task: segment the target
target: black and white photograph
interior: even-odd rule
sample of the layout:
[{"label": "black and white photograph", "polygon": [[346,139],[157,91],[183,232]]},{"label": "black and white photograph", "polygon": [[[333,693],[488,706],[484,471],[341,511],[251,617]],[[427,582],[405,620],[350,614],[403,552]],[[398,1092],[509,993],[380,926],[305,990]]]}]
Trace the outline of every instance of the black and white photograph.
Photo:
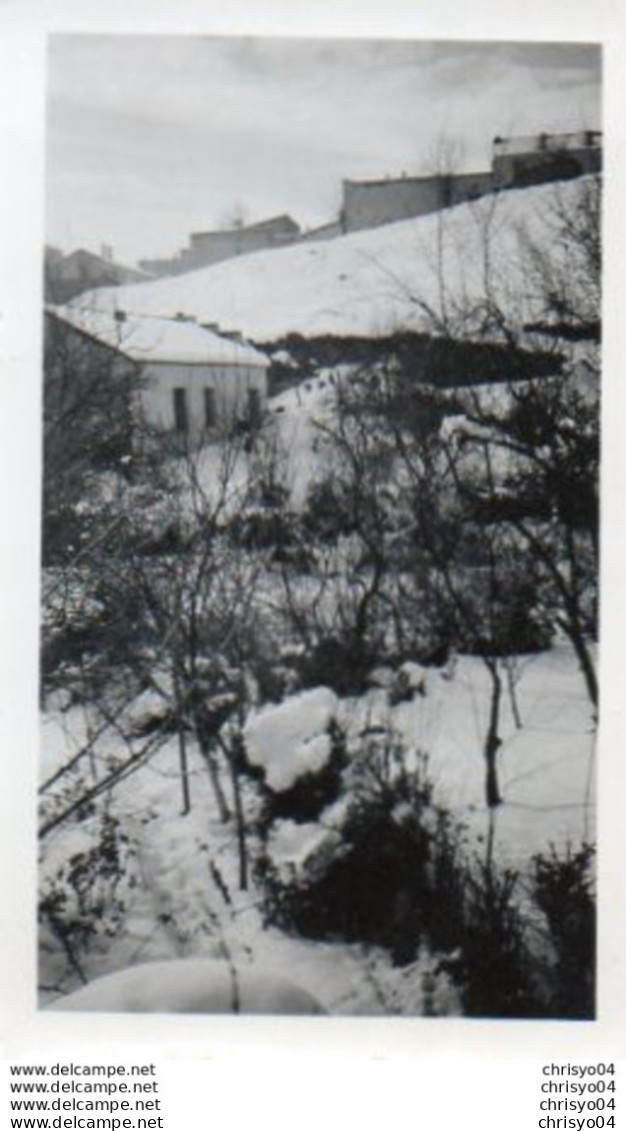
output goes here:
[{"label": "black and white photograph", "polygon": [[41,1012],[303,1015],[338,1017],[590,1021],[596,1019],[597,852],[596,741],[600,715],[598,630],[603,178],[602,49],[596,42],[53,32],[46,42],[41,434],[42,438],[36,999]]}]

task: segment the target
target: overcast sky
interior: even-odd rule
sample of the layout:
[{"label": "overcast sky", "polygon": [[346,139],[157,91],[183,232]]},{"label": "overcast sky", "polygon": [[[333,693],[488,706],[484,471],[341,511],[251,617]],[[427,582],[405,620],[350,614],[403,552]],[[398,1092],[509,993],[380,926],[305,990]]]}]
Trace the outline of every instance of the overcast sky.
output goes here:
[{"label": "overcast sky", "polygon": [[187,243],[189,232],[219,226],[241,207],[251,222],[287,211],[304,227],[321,223],[338,213],[342,177],[362,178],[430,171],[441,138],[455,145],[459,167],[478,170],[488,167],[492,136],[600,128],[600,61],[598,48],[579,44],[501,44],[403,41],[311,40],[243,38],[56,35],[49,40],[47,143],[47,240],[67,252],[81,245],[97,252],[103,242],[112,245],[116,259],[131,264],[139,258],[173,254]]}]

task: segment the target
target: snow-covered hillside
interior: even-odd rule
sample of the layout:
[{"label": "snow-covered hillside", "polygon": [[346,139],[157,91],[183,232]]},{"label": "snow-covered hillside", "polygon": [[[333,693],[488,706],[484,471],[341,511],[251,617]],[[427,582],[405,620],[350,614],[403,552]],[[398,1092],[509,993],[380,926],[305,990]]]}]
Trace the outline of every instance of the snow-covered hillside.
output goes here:
[{"label": "snow-covered hillside", "polygon": [[[539,247],[548,244],[551,216],[557,200],[565,204],[573,198],[581,181],[505,192],[438,213],[316,243],[306,243],[279,250],[257,252],[179,276],[136,285],[92,291],[75,300],[82,306],[115,306],[130,313],[173,317],[182,313],[204,323],[217,323],[222,330],[239,330],[248,338],[259,343],[276,341],[287,334],[382,336],[400,329],[431,329],[430,312],[441,318],[441,282],[446,290],[447,319],[477,306],[484,314],[485,294],[518,323],[536,317],[532,280],[519,249],[522,234]],[[464,322],[465,333],[472,329]]]}]

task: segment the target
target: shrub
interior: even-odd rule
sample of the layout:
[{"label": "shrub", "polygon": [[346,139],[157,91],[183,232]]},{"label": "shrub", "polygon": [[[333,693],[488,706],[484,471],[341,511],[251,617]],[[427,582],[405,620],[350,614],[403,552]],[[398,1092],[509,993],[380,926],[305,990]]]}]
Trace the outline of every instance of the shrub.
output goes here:
[{"label": "shrub", "polygon": [[244,550],[264,550],[290,547],[296,544],[295,520],[289,513],[279,510],[259,507],[258,509],[250,509],[239,514],[230,520],[227,530],[233,545]]},{"label": "shrub", "polygon": [[324,543],[335,543],[340,536],[353,534],[355,527],[354,515],[345,496],[345,491],[332,476],[311,484],[302,518],[303,528],[310,539]]},{"label": "shrub", "polygon": [[[535,901],[548,919],[558,957],[556,990],[545,976],[545,967],[522,909],[520,876],[514,870],[497,866],[489,837],[481,854],[468,854],[465,828],[444,808],[436,804],[425,756],[410,760],[400,745],[388,738],[359,751],[340,775],[349,801],[334,838],[295,871],[286,874],[275,866],[266,848],[257,861],[257,876],[263,888],[266,921],[314,939],[338,939],[386,947],[395,965],[405,966],[414,961],[423,943],[442,956],[437,969],[454,978],[466,1015],[484,1017],[588,1016],[593,940],[593,905],[588,880],[589,848],[563,861],[538,857],[536,861]],[[299,810],[301,795],[290,799],[291,811],[275,809],[273,814],[310,819],[315,808]]]},{"label": "shrub", "polygon": [[545,915],[555,953],[553,1000],[552,1007],[555,1016],[576,1019],[593,1019],[595,1015],[596,908],[595,903],[593,865],[595,849],[585,842],[577,852],[573,852],[569,844],[564,855],[559,856],[553,845],[549,856],[539,854],[534,857],[534,899]]},{"label": "shrub", "polygon": [[369,673],[380,661],[380,653],[347,631],[340,636],[323,636],[313,648],[297,660],[296,666],[300,688],[304,689],[320,686],[331,687],[339,696],[360,695],[368,688],[367,678]]},{"label": "shrub", "polygon": [[83,958],[97,938],[112,937],[118,933],[124,920],[125,905],[119,890],[126,875],[130,848],[127,837],[120,829],[118,820],[105,811],[101,818],[92,847],[74,853],[57,869],[56,873],[43,881],[38,907],[39,923],[48,929],[61,947],[71,970],[85,980],[82,965]]},{"label": "shrub", "polygon": [[535,989],[533,975],[533,961],[519,909],[518,892],[519,875],[511,869],[498,870],[488,854],[484,858],[478,856],[464,869],[461,930],[459,937],[461,959],[454,974],[460,987],[464,1010],[469,1016],[488,1017],[535,1017],[545,1013]]},{"label": "shrub", "polygon": [[[442,878],[444,869],[444,845],[450,859],[456,853],[456,833],[451,823],[433,807],[432,788],[427,778],[425,760],[421,760],[416,768],[408,769],[403,751],[397,744],[387,743],[363,750],[347,773],[352,796],[340,832],[342,844],[321,870],[316,867],[285,882],[266,854],[259,863],[258,873],[265,890],[265,910],[268,921],[313,938],[335,938],[381,945],[390,950],[393,961],[401,966],[415,959],[421,939],[429,933],[435,900],[432,888],[434,877]],[[448,884],[446,896],[453,890]]]}]

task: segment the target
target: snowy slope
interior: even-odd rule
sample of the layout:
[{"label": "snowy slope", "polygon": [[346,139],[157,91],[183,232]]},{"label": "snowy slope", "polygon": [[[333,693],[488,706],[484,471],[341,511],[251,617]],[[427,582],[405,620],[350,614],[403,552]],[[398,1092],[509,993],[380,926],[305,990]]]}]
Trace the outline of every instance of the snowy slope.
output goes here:
[{"label": "snowy slope", "polygon": [[511,318],[522,320],[535,317],[531,280],[520,259],[519,240],[522,229],[541,247],[550,241],[550,213],[557,191],[562,202],[575,194],[579,181],[509,191],[440,213],[354,233],[332,240],[255,253],[172,278],[91,292],[75,301],[84,306],[115,306],[130,313],[172,316],[181,313],[229,330],[238,330],[256,342],[270,342],[294,331],[308,337],[326,334],[375,336],[388,334],[399,328],[429,329],[425,306],[441,316],[440,283],[443,274],[449,313],[454,317],[456,304],[463,309],[485,301],[485,261],[489,259],[489,293]]}]

